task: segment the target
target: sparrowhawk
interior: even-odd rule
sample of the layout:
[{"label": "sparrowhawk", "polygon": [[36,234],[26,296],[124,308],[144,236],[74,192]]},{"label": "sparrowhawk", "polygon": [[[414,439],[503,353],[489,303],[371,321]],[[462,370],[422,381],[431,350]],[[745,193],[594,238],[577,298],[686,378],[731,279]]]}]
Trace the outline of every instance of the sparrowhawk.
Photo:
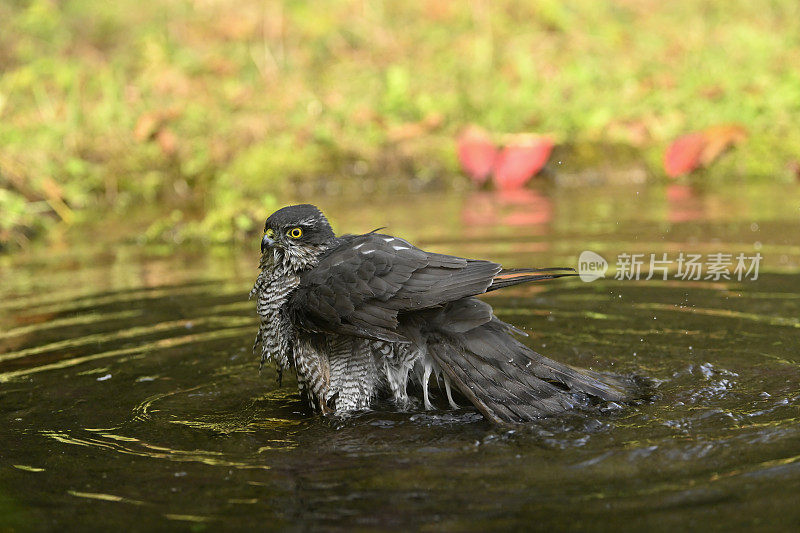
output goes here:
[{"label": "sparrowhawk", "polygon": [[301,394],[317,411],[338,413],[368,408],[379,395],[386,395],[402,407],[409,406],[409,389],[421,391],[425,409],[432,408],[429,387],[432,375],[450,406],[456,408],[453,388],[470,402],[488,419],[499,424],[520,423],[598,401],[626,401],[632,388],[624,378],[572,367],[542,356],[514,338],[523,332],[497,318],[489,305],[474,296],[524,282],[552,279],[572,274],[572,269],[503,269],[500,264],[424,251],[400,238],[376,232],[336,236],[323,212],[311,204],[284,207],[267,218],[261,243],[260,273],[250,294],[256,299],[260,325],[253,350],[260,348],[262,364],[269,359],[276,364],[280,376],[285,369],[295,370]]}]

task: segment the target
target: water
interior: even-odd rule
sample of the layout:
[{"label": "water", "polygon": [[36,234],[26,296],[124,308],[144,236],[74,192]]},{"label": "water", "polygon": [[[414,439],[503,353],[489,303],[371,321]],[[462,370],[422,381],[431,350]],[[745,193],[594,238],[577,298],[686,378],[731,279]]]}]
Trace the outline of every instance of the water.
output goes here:
[{"label": "water", "polygon": [[757,281],[669,281],[563,280],[511,289],[487,298],[500,316],[532,333],[526,342],[545,354],[575,365],[652,377],[658,384],[654,401],[637,406],[612,406],[550,418],[514,431],[490,426],[474,411],[372,411],[344,420],[328,420],[308,412],[298,400],[292,380],[277,388],[272,370],[259,375],[250,349],[257,324],[247,293],[256,275],[257,237],[250,248],[143,247],[136,244],[132,222],[120,233],[130,238],[97,237],[113,229],[76,230],[28,252],[0,259],[0,526],[23,530],[78,529],[214,529],[273,528],[477,530],[538,528],[551,529],[791,528],[800,524],[800,337],[800,225],[800,190],[791,187],[703,190],[675,186],[649,189],[538,190],[514,194],[417,195],[412,198],[375,199],[367,206],[353,200],[321,202],[340,231],[367,231],[379,226],[433,250],[499,260],[511,267],[575,265],[581,250],[594,250],[614,263],[618,253],[761,253],[764,257]]}]

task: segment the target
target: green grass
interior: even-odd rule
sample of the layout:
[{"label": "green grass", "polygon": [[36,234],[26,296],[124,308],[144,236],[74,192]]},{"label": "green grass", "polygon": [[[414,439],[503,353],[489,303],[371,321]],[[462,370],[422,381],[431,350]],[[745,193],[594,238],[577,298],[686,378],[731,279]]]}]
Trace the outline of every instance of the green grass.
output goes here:
[{"label": "green grass", "polygon": [[537,131],[570,143],[620,143],[634,146],[657,174],[664,147],[677,135],[714,124],[738,122],[749,130],[748,142],[723,158],[705,177],[752,176],[766,180],[789,180],[800,149],[800,5],[797,1],[591,0],[383,2],[379,1],[131,0],[6,0],[0,4],[0,225],[0,243],[22,243],[42,229],[147,203],[158,205],[164,216],[147,233],[153,239],[169,231],[221,242],[246,234],[269,208],[306,183],[353,176],[369,181],[414,179],[451,186],[460,179],[453,153],[453,137],[467,122],[501,132]]}]

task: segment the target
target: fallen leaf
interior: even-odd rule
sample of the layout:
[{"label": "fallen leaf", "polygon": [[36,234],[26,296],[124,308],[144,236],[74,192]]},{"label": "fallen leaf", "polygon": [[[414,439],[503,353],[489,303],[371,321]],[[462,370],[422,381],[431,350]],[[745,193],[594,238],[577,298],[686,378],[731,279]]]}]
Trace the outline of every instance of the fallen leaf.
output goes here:
[{"label": "fallen leaf", "polygon": [[137,141],[142,142],[149,141],[155,139],[160,130],[164,128],[166,124],[180,115],[180,111],[176,108],[168,108],[159,110],[145,112],[140,115],[134,128],[134,137]]},{"label": "fallen leaf", "polygon": [[668,176],[672,178],[687,174],[700,166],[700,160],[702,152],[706,145],[706,139],[702,132],[696,132],[679,137],[666,149],[664,160],[664,167]]},{"label": "fallen leaf", "polygon": [[253,38],[258,31],[258,27],[257,23],[259,19],[250,12],[249,16],[244,16],[239,9],[234,13],[224,14],[216,18],[216,29],[219,35],[228,40],[233,41],[246,41]]},{"label": "fallen leaf", "polygon": [[464,173],[478,184],[484,183],[493,169],[497,156],[497,149],[486,131],[476,126],[469,126],[459,136],[457,140],[457,151],[459,162]]},{"label": "fallen leaf", "polygon": [[651,137],[650,131],[645,121],[633,119],[631,120],[623,120],[610,122],[606,129],[610,137],[616,137],[625,139],[628,143],[634,146],[644,146],[650,141]]},{"label": "fallen leaf", "polygon": [[513,189],[520,188],[544,167],[554,146],[552,138],[528,134],[520,134],[512,137],[508,143],[498,156],[494,168],[494,180],[499,189]]},{"label": "fallen leaf", "polygon": [[747,135],[745,128],[739,125],[729,125],[713,126],[703,131],[706,140],[706,144],[701,153],[700,159],[702,166],[707,166],[719,157],[728,148],[745,140]]},{"label": "fallen leaf", "polygon": [[444,121],[444,115],[437,113],[431,113],[422,120],[417,122],[406,123],[390,128],[387,133],[387,137],[390,141],[399,142],[422,137],[428,133],[440,127]]},{"label": "fallen leaf", "polygon": [[792,173],[797,180],[800,181],[800,161],[794,160],[787,165],[787,169],[788,169],[790,173]]},{"label": "fallen leaf", "polygon": [[710,85],[702,88],[699,90],[700,95],[710,100],[717,100],[725,95],[725,91],[723,87],[719,85]]},{"label": "fallen leaf", "polygon": [[156,135],[156,140],[160,148],[165,155],[173,155],[177,149],[177,137],[170,128],[166,127],[160,129]]},{"label": "fallen leaf", "polygon": [[46,201],[62,220],[68,223],[72,221],[73,217],[73,212],[65,202],[63,196],[63,191],[62,187],[50,178],[48,177],[41,181],[41,188],[44,193]]},{"label": "fallen leaf", "polygon": [[745,140],[747,135],[746,130],[742,126],[734,124],[713,126],[701,131],[688,134],[680,137],[671,144],[665,153],[664,162],[665,171],[669,177],[676,177],[687,174],[700,167],[706,167],[718,158],[728,148]]},{"label": "fallen leaf", "polygon": [[158,114],[153,112],[149,112],[141,115],[138,119],[134,129],[134,137],[137,141],[142,142],[146,141],[152,138],[157,132],[161,122],[161,120]]}]

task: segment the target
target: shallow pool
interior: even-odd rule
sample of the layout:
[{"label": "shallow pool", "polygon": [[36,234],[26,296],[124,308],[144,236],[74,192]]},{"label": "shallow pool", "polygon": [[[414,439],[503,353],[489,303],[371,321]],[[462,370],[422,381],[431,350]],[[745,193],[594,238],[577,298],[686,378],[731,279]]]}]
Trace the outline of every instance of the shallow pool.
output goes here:
[{"label": "shallow pool", "polygon": [[[258,237],[247,247],[139,246],[134,235],[103,239],[104,228],[79,229],[20,254],[0,258],[0,525],[28,529],[267,529],[271,528],[485,530],[510,529],[727,529],[752,525],[764,530],[800,524],[800,188],[771,186],[702,190],[678,184],[670,187],[603,189],[544,189],[510,193],[427,194],[383,199],[319,201],[339,232],[365,232],[380,226],[431,250],[499,261],[508,266],[577,266],[580,252],[590,250],[609,261],[608,277],[591,282],[567,279],[509,289],[487,297],[499,316],[531,333],[524,342],[552,358],[593,369],[648,376],[657,384],[655,400],[636,406],[603,405],[591,411],[566,414],[513,430],[492,427],[475,411],[375,410],[344,419],[325,419],[304,409],[291,378],[278,389],[273,371],[258,372],[258,360],[250,351],[257,324],[253,303],[246,298],[257,272]],[[680,253],[702,255],[707,269],[709,254],[762,255],[757,279],[728,279],[682,279],[676,269]],[[614,279],[621,255],[644,254],[641,279]],[[672,261],[665,275],[646,280],[650,254]]]}]

